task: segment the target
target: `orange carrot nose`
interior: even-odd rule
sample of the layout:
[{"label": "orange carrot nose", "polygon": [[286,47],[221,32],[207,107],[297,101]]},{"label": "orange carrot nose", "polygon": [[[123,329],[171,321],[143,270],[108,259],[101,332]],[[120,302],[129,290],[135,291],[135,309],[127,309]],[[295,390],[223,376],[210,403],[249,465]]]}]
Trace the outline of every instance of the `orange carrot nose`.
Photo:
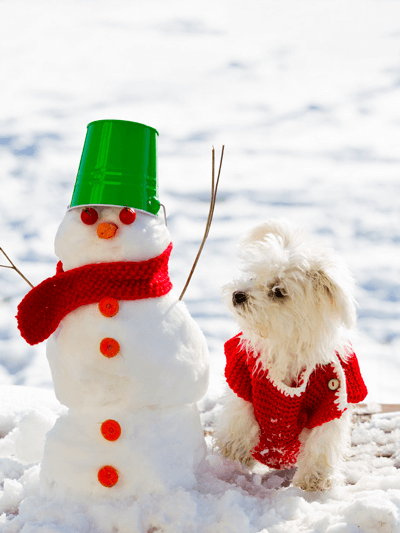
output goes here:
[{"label": "orange carrot nose", "polygon": [[100,223],[97,228],[97,233],[99,238],[105,239],[109,239],[114,237],[118,227],[117,225],[111,222],[108,223],[106,222],[102,223]]}]

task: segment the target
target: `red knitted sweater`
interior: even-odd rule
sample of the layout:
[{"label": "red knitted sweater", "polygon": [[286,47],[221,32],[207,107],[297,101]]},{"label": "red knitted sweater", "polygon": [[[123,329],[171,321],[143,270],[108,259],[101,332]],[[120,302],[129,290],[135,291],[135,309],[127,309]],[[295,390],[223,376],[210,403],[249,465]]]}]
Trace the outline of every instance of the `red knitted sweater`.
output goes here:
[{"label": "red knitted sweater", "polygon": [[62,319],[69,313],[81,306],[99,302],[104,297],[110,297],[120,300],[133,300],[159,297],[168,293],[172,288],[168,272],[168,263],[172,247],[172,242],[163,253],[157,257],[142,262],[115,262],[91,264],[80,267],[64,272],[60,261],[57,266],[57,274],[45,280],[29,292],[19,304],[17,316],[18,326],[22,336],[29,344],[33,345],[41,342],[48,338],[57,328]]},{"label": "red knitted sweater", "polygon": [[253,404],[255,417],[260,427],[260,440],[251,455],[258,461],[274,469],[290,468],[295,465],[300,449],[299,435],[304,428],[313,428],[340,417],[345,410],[347,403],[358,403],[366,397],[367,390],[361,375],[356,355],[352,353],[345,364],[336,353],[331,363],[303,372],[299,382],[290,387],[272,379],[271,373],[261,368],[257,361],[257,355],[246,350],[241,341],[241,333],[225,343],[225,353],[227,361],[225,375],[229,386],[238,396]]}]

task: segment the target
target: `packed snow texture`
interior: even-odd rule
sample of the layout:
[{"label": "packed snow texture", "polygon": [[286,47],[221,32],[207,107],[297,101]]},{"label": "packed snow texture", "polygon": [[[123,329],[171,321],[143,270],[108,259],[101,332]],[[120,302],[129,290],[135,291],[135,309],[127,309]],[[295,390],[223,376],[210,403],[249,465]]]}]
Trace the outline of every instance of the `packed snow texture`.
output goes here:
[{"label": "packed snow texture", "polygon": [[[95,207],[99,217],[96,225],[87,225],[82,223],[81,216],[82,208],[69,209],[63,218],[55,236],[55,253],[63,265],[64,272],[90,263],[117,261],[144,261],[159,255],[167,248],[171,241],[171,237],[162,217],[157,218],[138,211],[133,225],[123,225],[119,220],[120,208],[112,207]],[[114,239],[100,239],[97,235],[97,226],[105,221],[114,224],[118,227],[118,231]]]},{"label": "packed snow texture", "polygon": [[[57,415],[66,415],[50,391],[25,387],[3,386],[0,399],[7,416],[1,415],[0,430],[3,435],[11,427],[15,428],[1,441],[0,460],[3,489],[0,499],[0,524],[2,533],[33,532],[108,533],[117,531],[123,533],[163,532],[168,533],[266,533],[307,532],[372,533],[399,532],[400,485],[399,466],[400,413],[366,415],[361,413],[357,418],[352,441],[352,455],[347,463],[346,471],[347,485],[325,493],[306,493],[289,485],[295,469],[252,474],[221,458],[212,452],[209,437],[207,458],[197,475],[197,485],[192,489],[176,488],[165,494],[149,494],[145,492],[138,497],[121,500],[101,498],[95,494],[92,499],[82,498],[80,502],[55,494],[43,496],[38,490],[41,456],[46,429],[53,424]],[[29,445],[33,448],[28,461],[25,450]]]},{"label": "packed snow texture", "polygon": [[268,217],[286,217],[343,255],[357,281],[358,338],[353,342],[369,392],[368,403],[399,403],[400,304],[399,141],[400,117],[400,4],[397,0],[257,1],[250,4],[236,1],[164,2],[160,0],[103,2],[3,0],[0,4],[0,40],[2,111],[0,120],[1,228],[0,245],[34,285],[54,274],[57,259],[53,251],[54,238],[71,197],[88,122],[107,117],[142,122],[158,129],[160,201],[167,207],[169,229],[174,246],[169,268],[176,292],[184,286],[205,227],[211,187],[211,146],[215,145],[217,165],[222,143],[226,145],[218,199],[209,238],[184,300],[207,339],[211,357],[211,383],[199,406],[209,450],[195,489],[175,489],[166,495],[144,495],[126,505],[100,502],[73,504],[62,498],[46,499],[37,492],[45,435],[65,409],[56,401],[44,344],[29,347],[18,334],[15,317],[17,306],[30,287],[13,270],[0,268],[0,456],[0,532],[114,532],[278,533],[289,531],[343,533],[400,531],[399,413],[358,416],[353,436],[353,455],[347,463],[347,485],[325,494],[307,494],[288,485],[294,472],[249,474],[222,460],[211,451],[210,437],[223,385],[223,342],[238,331],[221,301],[220,288],[237,274],[236,243],[247,229]]}]

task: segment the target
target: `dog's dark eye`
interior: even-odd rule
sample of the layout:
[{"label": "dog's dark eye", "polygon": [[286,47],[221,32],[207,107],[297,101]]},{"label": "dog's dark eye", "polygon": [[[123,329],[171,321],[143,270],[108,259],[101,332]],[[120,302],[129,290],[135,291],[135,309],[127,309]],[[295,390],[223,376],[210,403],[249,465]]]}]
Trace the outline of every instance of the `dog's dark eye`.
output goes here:
[{"label": "dog's dark eye", "polygon": [[273,287],[270,292],[270,296],[274,298],[281,299],[285,298],[287,295],[286,291],[283,288],[279,287]]}]

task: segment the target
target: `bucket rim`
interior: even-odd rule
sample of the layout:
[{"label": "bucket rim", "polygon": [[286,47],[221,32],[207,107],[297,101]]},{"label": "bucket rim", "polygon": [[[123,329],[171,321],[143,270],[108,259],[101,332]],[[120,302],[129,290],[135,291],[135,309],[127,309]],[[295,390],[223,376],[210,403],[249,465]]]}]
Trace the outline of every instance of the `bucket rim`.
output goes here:
[{"label": "bucket rim", "polygon": [[143,123],[134,121],[130,121],[121,119],[98,119],[100,120],[96,120],[89,122],[87,125],[87,129],[90,125],[103,122],[117,122],[131,124],[139,125],[152,130],[159,136],[159,132],[154,128]]}]

